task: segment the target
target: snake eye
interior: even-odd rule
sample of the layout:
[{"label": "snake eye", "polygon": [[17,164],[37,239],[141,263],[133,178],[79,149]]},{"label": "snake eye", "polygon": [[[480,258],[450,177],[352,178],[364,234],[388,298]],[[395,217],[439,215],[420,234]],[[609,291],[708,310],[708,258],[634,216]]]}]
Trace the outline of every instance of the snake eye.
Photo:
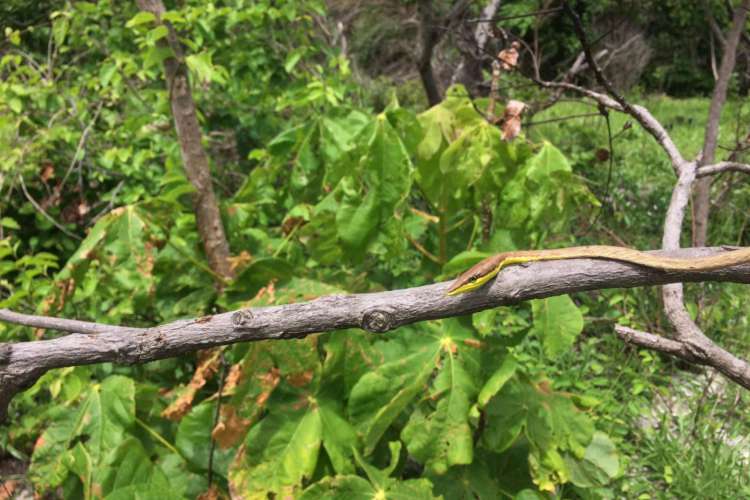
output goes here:
[{"label": "snake eye", "polygon": [[477,276],[475,275],[474,275],[469,278],[469,282],[475,282],[477,280]]}]

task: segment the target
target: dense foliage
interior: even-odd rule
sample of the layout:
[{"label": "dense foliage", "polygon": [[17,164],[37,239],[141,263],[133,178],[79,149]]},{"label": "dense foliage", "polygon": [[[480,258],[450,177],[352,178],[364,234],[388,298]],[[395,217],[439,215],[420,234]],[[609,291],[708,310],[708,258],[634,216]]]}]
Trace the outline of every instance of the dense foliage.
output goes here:
[{"label": "dense foliage", "polygon": [[[401,104],[390,91],[381,110],[352,74],[349,63],[326,38],[324,3],[318,0],[184,2],[163,16],[180,32],[212,167],[237,277],[220,291],[203,255],[172,123],[162,72],[164,27],[130,3],[105,1],[60,4],[35,23],[7,27],[0,58],[0,188],[0,307],[106,323],[146,326],[243,307],[294,302],[329,294],[403,288],[445,279],[491,253],[506,249],[560,246],[598,236],[576,226],[606,200],[605,220],[636,245],[650,247],[658,228],[647,212],[662,214],[671,179],[655,153],[636,144],[642,133],[633,129],[624,136],[623,157],[611,193],[605,188],[605,168],[594,152],[607,144],[598,124],[540,128],[507,143],[481,113],[485,100],[471,101],[461,86],[451,87],[441,105],[422,111]],[[647,492],[650,483],[679,484],[689,496],[704,472],[749,488],[733,453],[717,448],[715,463],[729,464],[714,474],[707,463],[689,470],[658,455],[680,438],[683,423],[641,430],[636,425],[671,365],[647,353],[625,352],[608,334],[614,321],[637,325],[659,315],[657,302],[641,291],[609,291],[577,297],[555,297],[463,317],[415,324],[378,336],[358,331],[323,333],[300,340],[244,344],[139,366],[91,365],[51,371],[15,400],[0,439],[1,452],[31,463],[27,475],[36,491],[71,498],[192,498],[208,490],[209,468],[221,491],[248,498],[291,497],[470,498],[616,497]],[[749,335],[747,321],[730,313],[744,306],[741,287],[729,288],[710,312],[710,324],[731,329],[737,339]],[[55,334],[0,324],[0,342],[48,338]],[[708,442],[718,434],[715,419],[695,420],[692,438]],[[744,224],[745,200],[731,210],[734,228]]]}]

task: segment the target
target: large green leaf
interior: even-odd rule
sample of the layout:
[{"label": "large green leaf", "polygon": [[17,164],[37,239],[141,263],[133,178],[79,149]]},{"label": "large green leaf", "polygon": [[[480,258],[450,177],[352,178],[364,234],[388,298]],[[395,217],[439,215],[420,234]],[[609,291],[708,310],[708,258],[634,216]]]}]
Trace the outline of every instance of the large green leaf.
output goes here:
[{"label": "large green leaf", "polygon": [[352,451],[357,444],[357,436],[353,427],[346,419],[343,413],[343,406],[338,401],[328,398],[318,397],[323,446],[337,474],[345,474],[354,473],[353,457]]},{"label": "large green leaf", "polygon": [[502,361],[498,368],[485,383],[479,392],[477,402],[480,407],[484,407],[492,397],[496,395],[511,378],[515,374],[518,364],[513,356],[509,354]]},{"label": "large green leaf", "polygon": [[159,492],[163,495],[167,493],[170,497],[177,498],[182,497],[170,482],[160,468],[154,465],[140,441],[130,438],[122,442],[120,446],[108,454],[102,467],[98,468],[96,476],[97,486],[106,498],[124,498],[126,493],[134,494],[135,491],[141,491],[135,496],[143,496],[143,492]]},{"label": "large green leaf", "polygon": [[571,347],[583,329],[583,317],[580,311],[573,302],[568,295],[560,295],[532,301],[533,320],[533,329],[542,340],[546,354],[551,357],[559,356]]},{"label": "large green leaf", "polygon": [[473,454],[472,433],[468,422],[469,410],[472,399],[477,392],[470,374],[465,369],[462,361],[458,356],[458,349],[453,339],[446,337],[443,342],[444,348],[443,365],[435,379],[429,399],[418,406],[412,414],[408,423],[401,434],[410,453],[432,471],[439,474],[444,473],[452,465],[472,463]]},{"label": "large green leaf", "polygon": [[362,195],[362,201],[349,197],[340,209],[337,222],[341,239],[349,246],[354,249],[362,248],[374,234],[375,229],[388,218],[392,217],[394,212],[408,194],[411,187],[413,167],[407,151],[396,131],[387,119],[387,114],[381,114],[360,133],[361,146],[356,150],[359,157],[358,173],[361,177],[362,189],[358,190]]},{"label": "large green leaf", "polygon": [[104,380],[100,385],[95,385],[90,393],[88,398],[89,402],[85,416],[86,424],[84,431],[89,437],[86,446],[96,463],[100,462],[107,453],[117,448],[126,437],[127,431],[131,429],[135,421],[135,392],[133,380],[123,376],[113,375]]},{"label": "large green leaf", "polygon": [[383,364],[373,371],[363,376],[352,389],[349,399],[348,411],[352,422],[363,437],[366,454],[370,454],[385,431],[413,399],[425,391],[427,381],[433,371],[440,352],[440,345],[426,344],[398,360]]},{"label": "large green leaf", "polygon": [[528,412],[526,387],[515,380],[511,380],[490,400],[486,407],[486,426],[482,436],[482,444],[488,449],[499,453],[504,451],[510,447],[520,435],[526,422]]},{"label": "large green leaf", "polygon": [[[43,490],[60,485],[67,475],[68,470],[74,472],[82,481],[85,488],[90,488],[93,467],[98,467],[106,454],[117,448],[126,437],[134,422],[135,415],[134,386],[132,379],[116,375],[109,377],[99,384],[92,385],[87,395],[78,408],[64,410],[56,417],[55,421],[42,435],[35,448],[29,473],[37,487]],[[79,443],[69,450],[74,440],[85,436],[84,444]]]},{"label": "large green leaf", "polygon": [[40,436],[34,449],[29,470],[29,476],[39,490],[43,491],[48,490],[60,485],[67,475],[68,467],[65,462],[67,456],[66,453],[72,442],[81,432],[84,426],[85,404],[79,408],[66,408],[56,414],[53,422]]},{"label": "large green leaf", "polygon": [[83,487],[84,498],[91,498],[93,486],[94,465],[92,462],[92,458],[82,443],[78,442],[74,447],[65,454],[65,462],[70,471],[74,473],[80,481]]},{"label": "large green leaf", "polygon": [[618,476],[620,471],[620,462],[614,445],[606,434],[599,432],[595,432],[591,441],[586,450],[583,459],[576,459],[570,455],[565,456],[567,466],[570,472],[570,481],[580,487],[593,487],[605,485]]},{"label": "large green leaf", "polygon": [[320,410],[313,400],[302,400],[283,407],[277,407],[251,429],[247,435],[243,449],[237,456],[230,472],[230,482],[239,498],[266,498],[270,493],[277,496],[294,495],[301,490],[303,480],[311,478],[317,462],[322,439],[323,427],[320,415]]}]

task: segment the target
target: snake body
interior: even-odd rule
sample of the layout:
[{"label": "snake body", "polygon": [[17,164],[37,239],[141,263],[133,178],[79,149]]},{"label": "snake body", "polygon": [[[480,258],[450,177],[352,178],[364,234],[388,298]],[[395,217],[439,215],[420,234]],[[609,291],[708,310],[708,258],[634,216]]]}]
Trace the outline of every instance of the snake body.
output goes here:
[{"label": "snake body", "polygon": [[596,245],[546,250],[534,250],[505,252],[488,257],[461,274],[447,290],[447,295],[456,295],[477,289],[494,277],[506,266],[536,261],[584,258],[591,258],[621,261],[661,270],[700,271],[713,270],[750,262],[750,247],[743,248],[710,256],[686,259],[659,256],[624,247]]}]

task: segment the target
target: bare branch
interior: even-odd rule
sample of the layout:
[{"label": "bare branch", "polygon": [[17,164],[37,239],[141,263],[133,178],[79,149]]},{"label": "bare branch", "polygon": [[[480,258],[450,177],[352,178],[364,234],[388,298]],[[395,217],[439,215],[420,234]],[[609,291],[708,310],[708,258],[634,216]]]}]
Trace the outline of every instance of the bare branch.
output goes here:
[{"label": "bare branch", "polygon": [[614,330],[622,340],[627,343],[636,345],[650,350],[654,350],[674,356],[690,362],[697,362],[698,360],[685,345],[677,341],[653,334],[637,330],[621,325],[615,325]]},{"label": "bare branch", "polygon": [[[0,421],[4,417],[9,400],[49,369],[105,362],[131,364],[148,362],[215,346],[254,340],[299,338],[313,333],[357,327],[377,334],[419,321],[462,315],[497,306],[515,304],[525,300],[594,289],[645,286],[667,283],[701,281],[726,281],[750,283],[750,264],[710,271],[662,271],[631,264],[599,259],[577,259],[572,260],[539,262],[505,269],[491,285],[469,294],[452,297],[446,296],[447,282],[388,292],[353,295],[333,295],[308,302],[248,309],[175,322],[147,329],[132,329],[78,322],[82,330],[101,333],[77,333],[50,340],[0,344]],[[5,312],[2,319],[16,323],[63,329],[75,329],[76,324],[50,318],[33,317]],[[715,247],[654,253],[661,255],[688,258],[714,254],[724,251]]]},{"label": "bare branch", "polygon": [[[638,105],[631,105],[629,114],[657,141],[667,154],[675,171],[678,171],[680,165],[684,164],[685,160],[677,147],[663,126],[645,107]],[[609,96],[580,86],[565,82],[553,82],[534,79],[535,83],[545,88],[560,88],[566,90],[573,91],[590,98],[602,105],[620,112],[628,112],[615,100]]]},{"label": "bare branch", "polygon": [[745,388],[750,390],[750,366],[746,361],[736,357],[715,344],[701,334],[699,337],[678,341],[649,333],[636,330],[620,325],[616,325],[615,330],[619,337],[624,341],[638,346],[672,355],[688,362],[711,366],[727,377]]},{"label": "bare branch", "polygon": [[101,100],[98,104],[94,115],[88,124],[87,124],[82,133],[74,153],[67,171],[60,183],[61,186],[64,186],[70,174],[78,163],[79,166],[81,161],[78,157],[85,147],[88,137],[100,114],[105,101]]},{"label": "bare branch", "polygon": [[581,44],[584,55],[589,66],[592,70],[598,83],[605,88],[609,95],[613,97],[615,101],[619,104],[626,113],[635,116],[635,111],[627,101],[616,91],[611,83],[604,75],[597,63],[587,39],[586,35],[579,17],[565,0],[563,6],[566,12],[573,22],[575,30]]},{"label": "bare branch", "polygon": [[740,172],[750,174],[750,164],[727,161],[723,161],[715,164],[698,167],[696,174],[698,178],[725,172],[730,171]]},{"label": "bare branch", "polygon": [[18,177],[21,188],[26,198],[38,212],[42,214],[48,221],[65,234],[70,237],[80,241],[82,238],[68,230],[53,217],[48,213],[44,209],[31,195],[27,189],[22,175],[19,174]]},{"label": "bare branch", "polygon": [[145,329],[138,328],[124,327],[76,320],[24,314],[15,312],[4,308],[0,308],[0,321],[8,323],[36,328],[49,329],[72,333],[98,334],[108,332],[134,333]]}]

